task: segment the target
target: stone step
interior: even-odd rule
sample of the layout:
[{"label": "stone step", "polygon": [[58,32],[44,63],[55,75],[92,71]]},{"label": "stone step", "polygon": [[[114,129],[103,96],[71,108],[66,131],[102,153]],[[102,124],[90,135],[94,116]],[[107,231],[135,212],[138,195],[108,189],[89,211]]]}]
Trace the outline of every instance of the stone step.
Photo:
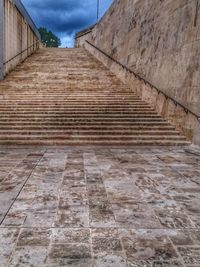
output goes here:
[{"label": "stone step", "polygon": [[[33,90],[36,94],[38,90],[40,92],[46,90],[48,91],[42,94],[50,93],[50,94],[54,92],[55,93],[56,88],[56,84],[48,85],[50,86],[44,85],[35,85],[33,89],[29,84],[23,85],[23,87],[19,86],[19,84],[14,83],[14,84],[10,86],[15,87],[16,93],[20,94],[24,92],[26,90],[27,94]],[[61,91],[56,92],[58,93],[71,94],[79,93],[93,94],[94,92],[94,87],[91,87],[91,85],[87,85],[77,86],[76,84],[72,83],[68,83],[68,86],[67,86],[63,84],[58,85],[61,86],[63,90]],[[112,89],[110,85],[108,86],[97,86],[95,90],[97,92],[102,95],[110,94],[110,95],[119,93],[118,95],[120,98],[120,92],[122,96],[123,95],[120,89],[119,91],[116,85],[114,88],[114,92],[109,92],[111,88]],[[10,91],[10,88],[7,84],[5,87],[0,89],[0,93],[3,95],[7,94],[7,92],[14,96],[14,92]],[[124,95],[127,96],[128,94],[123,88]],[[135,96],[135,94],[130,94],[131,96]],[[83,89],[86,87],[88,89]],[[44,88],[49,88],[48,90]]]},{"label": "stone step", "polygon": [[85,99],[87,100],[89,99],[94,100],[92,99],[102,100],[100,101],[105,100],[107,101],[111,99],[117,100],[121,100],[134,101],[134,100],[142,102],[141,101],[141,100],[138,96],[130,95],[120,95],[122,96],[112,94],[106,95],[94,95],[90,93],[86,93],[79,95],[75,95],[67,93],[57,94],[41,94],[37,93],[33,94],[22,94],[24,93],[16,94],[10,94],[9,92],[5,95],[0,94],[0,98],[4,100],[4,99],[7,100],[7,97],[11,97],[15,98],[20,97],[24,97],[35,98],[35,97],[43,99],[41,98],[46,97],[48,98],[59,97],[57,98],[62,97],[71,100],[76,100],[81,101]]},{"label": "stone step", "polygon": [[33,113],[37,112],[46,113],[56,112],[77,113],[102,113],[106,112],[113,113],[129,113],[129,114],[133,113],[137,114],[137,113],[141,114],[142,113],[156,113],[156,111],[152,108],[145,107],[143,108],[137,107],[131,108],[133,107],[122,107],[124,108],[118,107],[112,108],[108,106],[106,107],[88,107],[86,106],[81,108],[77,107],[61,107],[55,106],[57,107],[51,106],[31,106],[33,107],[25,106],[7,106],[5,107],[1,106],[0,109],[1,114],[4,113],[11,113],[15,112],[22,113],[26,112],[27,113]]},{"label": "stone step", "polygon": [[30,111],[17,111],[17,112],[14,110],[10,111],[0,111],[1,113],[1,118],[14,118],[12,117],[19,118],[26,118],[24,117],[30,118],[34,117],[43,118],[49,118],[51,117],[52,119],[59,116],[59,117],[63,118],[68,117],[75,117],[73,118],[82,117],[92,117],[92,118],[105,116],[106,117],[112,117],[117,118],[115,117],[134,118],[148,117],[155,118],[160,118],[160,116],[153,111],[140,111],[142,112],[136,111],[132,112],[132,111],[128,112],[124,111],[81,111],[83,112],[77,111],[68,111],[62,110],[52,111],[54,110],[46,111],[36,111],[38,110]]},{"label": "stone step", "polygon": [[107,130],[105,130],[99,129],[99,131],[95,130],[79,130],[81,129],[73,130],[54,130],[50,129],[46,130],[42,129],[38,130],[15,130],[7,129],[6,131],[1,129],[0,136],[0,138],[6,136],[6,137],[13,136],[19,136],[17,135],[24,136],[38,136],[45,137],[49,138],[49,136],[56,136],[54,137],[60,136],[67,137],[73,135],[79,135],[92,136],[90,135],[96,136],[94,135],[103,136],[110,136],[110,139],[113,135],[116,136],[127,136],[125,137],[132,136],[162,136],[171,136],[176,137],[180,136],[178,131],[161,130],[157,131],[148,131],[142,130],[138,131],[134,130],[129,130],[127,129],[126,131],[113,129]]},{"label": "stone step", "polygon": [[9,114],[7,113],[1,113],[1,115],[0,119],[4,119],[9,118],[9,119],[16,118],[20,118],[24,119],[25,118],[30,119],[34,118],[35,119],[54,119],[60,117],[58,118],[64,119],[62,118],[71,119],[81,119],[90,118],[90,119],[94,118],[101,119],[99,118],[106,119],[115,118],[119,119],[124,118],[122,119],[147,118],[156,118],[162,119],[159,115],[154,112],[144,112],[138,113],[140,112],[130,113],[132,112],[127,113],[121,112],[123,113],[115,112],[117,113],[101,112],[97,113],[97,112],[92,113],[88,112],[89,113],[83,112],[84,113],[76,112],[62,112],[40,113],[15,113],[13,112]]},{"label": "stone step", "polygon": [[33,139],[29,140],[23,139],[25,140],[3,140],[5,139],[0,140],[0,145],[35,145],[52,146],[56,145],[69,146],[92,146],[90,145],[97,146],[129,146],[127,147],[134,146],[146,146],[144,147],[151,146],[187,146],[191,144],[190,142],[177,140],[125,140],[127,141],[121,140],[114,140],[110,139],[104,140],[92,140],[94,141],[88,140],[65,140],[55,139],[51,140],[35,140]]},{"label": "stone step", "polygon": [[[67,100],[67,104],[78,104],[76,105],[82,104],[86,104],[84,105],[91,104],[95,105],[99,104],[110,105],[110,104],[115,105],[113,104],[118,104],[123,105],[121,104],[132,105],[145,105],[146,103],[142,101],[138,100],[127,100],[119,99],[115,100],[111,99],[112,100],[106,99],[107,100],[96,99],[92,100],[94,99],[83,100],[85,99],[79,100],[75,100],[75,99],[73,100]],[[30,104],[28,103],[36,104],[43,103],[47,104],[52,103],[56,103],[60,104],[65,103],[66,105],[66,100],[62,99],[51,100],[42,98],[38,99],[37,98],[33,99],[0,99],[0,103],[5,105],[6,104],[14,104],[18,103],[22,104],[25,103]]]},{"label": "stone step", "polygon": [[120,90],[115,87],[112,91],[110,87],[108,88],[96,88],[92,87],[91,89],[85,89],[83,90],[77,87],[73,89],[69,88],[66,88],[58,89],[55,91],[56,87],[48,88],[45,89],[45,87],[40,89],[41,88],[30,87],[30,85],[28,85],[24,87],[17,90],[12,87],[13,86],[6,85],[5,87],[1,86],[0,91],[0,96],[9,94],[13,95],[13,96],[22,94],[25,95],[35,95],[35,93],[43,95],[50,94],[54,95],[65,94],[77,96],[81,96],[90,93],[90,95],[100,97],[108,95],[119,97],[124,96],[131,96],[139,98],[139,97],[135,92],[125,91],[127,89],[122,89]]},{"label": "stone step", "polygon": [[53,123],[58,122],[63,124],[67,124],[71,122],[77,123],[81,122],[82,123],[86,123],[90,122],[94,123],[98,122],[102,123],[106,122],[110,123],[115,122],[133,123],[142,121],[143,122],[161,122],[163,121],[162,118],[154,118],[150,117],[140,118],[128,118],[130,117],[125,118],[121,117],[122,118],[116,117],[118,118],[98,117],[100,118],[84,117],[85,118],[78,117],[80,118],[68,117],[60,117],[58,116],[53,118],[51,117],[47,118],[47,117],[38,118],[38,117],[25,118],[21,117],[17,118],[18,117],[5,118],[1,118],[0,116],[0,122],[11,122],[16,123],[23,122],[27,122],[31,123],[34,122],[38,123],[53,122]]},{"label": "stone step", "polygon": [[112,109],[115,108],[129,108],[140,109],[147,108],[152,109],[149,105],[143,104],[137,103],[139,104],[130,105],[121,103],[115,104],[106,104],[98,103],[98,105],[93,103],[83,104],[76,105],[73,103],[66,102],[62,103],[53,102],[50,104],[45,102],[43,103],[35,103],[31,102],[27,103],[27,102],[22,103],[18,102],[10,103],[6,103],[6,104],[0,101],[0,108],[5,108],[9,107],[18,108],[20,107],[21,108],[35,107],[40,108],[48,108],[52,107],[67,108],[73,109],[74,108],[99,108],[97,109],[106,108]]},{"label": "stone step", "polygon": [[21,102],[26,101],[41,102],[45,102],[49,103],[51,101],[55,101],[55,97],[58,103],[59,102],[67,102],[72,103],[74,102],[78,104],[79,103],[97,103],[104,102],[109,104],[112,103],[121,103],[119,102],[128,103],[133,103],[131,104],[138,103],[145,104],[144,102],[140,103],[142,102],[138,99],[128,98],[121,98],[121,100],[118,98],[110,97],[100,98],[102,99],[98,98],[94,97],[94,98],[89,97],[79,98],[75,98],[65,97],[63,94],[63,97],[59,97],[53,96],[51,97],[47,96],[39,97],[35,96],[33,97],[29,96],[23,97],[18,97],[16,96],[15,98],[11,97],[8,97],[0,98],[1,103],[2,102]]},{"label": "stone step", "polygon": [[43,93],[43,94],[39,92],[30,92],[29,94],[28,89],[26,93],[21,92],[19,93],[14,92],[12,93],[8,91],[0,94],[0,98],[13,97],[34,97],[36,96],[41,98],[46,97],[52,97],[57,96],[55,97],[60,97],[64,96],[65,97],[78,99],[81,98],[88,98],[86,97],[93,99],[93,98],[102,99],[108,99],[112,98],[121,100],[119,99],[125,99],[138,100],[142,101],[141,100],[138,96],[134,95],[121,94],[121,95],[118,94],[104,93],[104,95],[93,94],[93,92],[85,92],[81,94],[77,95],[73,94],[75,93],[70,93],[66,91],[64,92],[56,92],[58,93],[49,92]]},{"label": "stone step", "polygon": [[156,125],[150,124],[152,125],[128,125],[125,129],[125,125],[119,125],[121,124],[116,125],[112,124],[102,125],[87,124],[89,125],[82,124],[76,125],[78,124],[72,125],[73,124],[68,125],[40,124],[31,124],[33,125],[27,124],[22,124],[20,127],[20,123],[18,124],[8,124],[10,125],[5,124],[5,125],[1,124],[1,132],[16,131],[25,131],[29,132],[32,131],[40,131],[38,132],[45,131],[96,131],[99,133],[107,131],[111,132],[115,132],[117,131],[122,132],[127,131],[136,132],[140,131],[145,132],[157,132],[155,131],[164,132],[174,132],[178,133],[175,131],[175,127],[167,125]]},{"label": "stone step", "polygon": [[35,105],[27,104],[23,104],[17,103],[19,104],[7,105],[1,105],[0,103],[0,110],[5,110],[9,109],[16,110],[20,108],[20,109],[25,110],[37,110],[35,109],[43,110],[49,110],[49,109],[53,110],[54,108],[60,111],[60,110],[65,109],[66,111],[81,110],[106,110],[127,110],[140,111],[141,109],[141,113],[144,110],[154,111],[154,109],[144,105],[145,106],[132,106],[124,105],[126,106],[120,105],[116,106],[106,105],[74,105],[70,105],[67,103],[63,105],[59,105],[59,104],[52,105],[38,104],[39,105],[33,104]]},{"label": "stone step", "polygon": [[60,133],[57,135],[51,135],[53,134],[45,135],[38,134],[40,135],[29,134],[27,135],[22,135],[19,133],[17,134],[10,135],[4,134],[0,134],[0,139],[9,140],[22,140],[35,139],[33,140],[42,139],[47,139],[52,140],[50,139],[66,140],[70,139],[71,140],[86,140],[90,141],[94,140],[98,141],[99,140],[109,140],[110,138],[113,140],[125,140],[123,141],[130,140],[169,140],[182,140],[182,141],[186,140],[185,137],[178,135],[148,135],[140,135],[136,134],[128,135],[123,135],[119,134],[119,135],[112,133],[114,134],[106,135],[101,135],[97,133],[93,135],[69,134],[68,135]]},{"label": "stone step", "polygon": [[[18,126],[27,127],[25,126],[32,127],[50,127],[54,126],[61,127],[70,127],[74,126],[79,127],[86,125],[87,124],[83,121],[78,121],[80,122],[73,121],[66,123],[68,124],[63,124],[63,122],[55,121],[38,121],[40,122],[32,121],[33,122],[25,121],[15,121],[1,122],[0,120],[0,126],[1,128],[5,126],[7,127]],[[117,122],[119,121],[104,122],[106,121],[101,122],[97,121],[93,122],[89,121],[87,123],[88,127],[92,126],[93,127],[112,126],[116,127],[117,126],[129,128],[127,127],[143,127],[147,126],[151,127],[155,126],[160,127],[167,126],[170,125],[166,122],[159,121],[161,122],[144,121],[132,122],[132,123],[125,121]]]},{"label": "stone step", "polygon": [[[15,97],[16,96],[5,96],[7,97],[2,96],[2,98],[0,95],[0,100],[1,102],[5,102],[7,103],[17,101],[17,102],[21,102],[34,101],[38,103],[38,101],[45,102],[46,100],[49,104],[50,103],[54,101],[59,102],[65,102],[66,100],[73,103],[73,102],[82,103],[82,102],[90,104],[92,102],[91,101],[99,102],[99,103],[103,102],[111,104],[113,101],[113,104],[117,104],[120,102],[129,104],[129,103],[133,104],[132,103],[148,104],[146,102],[142,101],[138,98],[138,99],[131,97],[118,97],[116,98],[111,96],[102,98],[98,97],[88,97],[87,99],[87,96],[77,98],[73,96],[68,96],[63,94],[63,100],[60,95],[58,98],[56,95],[49,96],[45,96],[45,95],[41,97],[34,96],[30,96],[28,95],[23,97],[19,96]],[[56,97],[55,99],[52,97]]]}]

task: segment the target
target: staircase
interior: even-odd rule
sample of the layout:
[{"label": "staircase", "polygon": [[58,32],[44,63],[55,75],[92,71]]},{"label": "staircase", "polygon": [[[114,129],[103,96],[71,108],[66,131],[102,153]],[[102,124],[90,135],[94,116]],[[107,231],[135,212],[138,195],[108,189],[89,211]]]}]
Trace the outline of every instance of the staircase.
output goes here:
[{"label": "staircase", "polygon": [[0,144],[20,144],[43,145],[184,145],[188,143],[185,138],[155,112],[153,108],[143,101],[133,92],[123,84],[99,62],[95,59],[84,49],[41,49],[16,68],[4,81],[0,83]]}]

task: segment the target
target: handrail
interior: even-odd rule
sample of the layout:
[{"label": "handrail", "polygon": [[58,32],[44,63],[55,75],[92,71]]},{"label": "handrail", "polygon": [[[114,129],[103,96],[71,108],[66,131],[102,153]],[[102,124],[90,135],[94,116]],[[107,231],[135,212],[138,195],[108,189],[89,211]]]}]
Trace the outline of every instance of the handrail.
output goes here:
[{"label": "handrail", "polygon": [[93,25],[85,29],[81,30],[81,31],[76,33],[75,38],[76,39],[80,38],[81,37],[88,34],[88,33],[92,32],[92,31],[96,25],[96,24]]},{"label": "handrail", "polygon": [[158,94],[162,93],[166,98],[172,100],[176,106],[178,105],[182,107],[186,113],[190,112],[192,114],[196,117],[200,124],[200,119],[199,115],[192,111],[176,100],[164,92],[160,89],[155,86],[145,79],[138,74],[131,70],[126,66],[115,59],[111,56],[109,55],[104,51],[97,47],[93,44],[87,40],[84,42],[86,42],[93,47],[110,59],[114,62],[119,65],[140,80],[142,80],[144,83],[149,85],[152,89],[156,89],[158,92]]},{"label": "handrail", "polygon": [[77,39],[88,34],[92,32],[92,30],[88,30],[88,31],[76,36],[75,35],[75,39]]},{"label": "handrail", "polygon": [[92,32],[92,30],[90,30],[88,31],[83,33],[79,35],[75,36],[75,39],[77,39],[84,36],[84,35],[88,35],[87,34]]},{"label": "handrail", "polygon": [[33,47],[39,43],[41,42],[39,40],[27,48],[23,50],[19,53],[13,57],[11,58],[7,61],[3,63],[5,65],[9,63],[10,61],[14,60],[14,59],[22,54]]}]

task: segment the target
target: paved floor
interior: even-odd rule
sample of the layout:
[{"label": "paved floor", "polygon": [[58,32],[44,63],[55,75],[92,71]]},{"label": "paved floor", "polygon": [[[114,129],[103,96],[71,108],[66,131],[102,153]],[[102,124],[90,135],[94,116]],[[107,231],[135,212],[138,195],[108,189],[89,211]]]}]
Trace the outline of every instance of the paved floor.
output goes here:
[{"label": "paved floor", "polygon": [[42,266],[103,267],[163,267],[200,266],[200,150],[191,148],[187,151],[183,148],[134,148],[130,149],[94,148],[86,148],[35,148],[31,149],[19,148],[0,148],[0,267],[23,266],[38,267]]}]

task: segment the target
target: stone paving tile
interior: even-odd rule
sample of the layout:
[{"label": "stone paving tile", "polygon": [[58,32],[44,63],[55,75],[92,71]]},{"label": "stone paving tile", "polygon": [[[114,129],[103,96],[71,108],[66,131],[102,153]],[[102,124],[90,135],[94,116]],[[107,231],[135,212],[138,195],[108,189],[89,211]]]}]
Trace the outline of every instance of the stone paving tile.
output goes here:
[{"label": "stone paving tile", "polygon": [[185,264],[195,265],[200,264],[200,246],[196,246],[198,247],[178,247],[178,251],[183,258]]},{"label": "stone paving tile", "polygon": [[126,230],[122,230],[120,235],[122,240],[123,245],[126,252],[127,258],[129,262],[143,261],[147,260],[156,261],[164,261],[177,260],[179,256],[178,255],[175,249],[167,236],[164,231],[156,230],[148,230],[132,230],[128,231]]},{"label": "stone paving tile", "polygon": [[87,267],[200,267],[200,156],[196,153],[192,154],[183,148],[101,148],[86,147],[22,148],[0,148],[0,214],[1,218],[0,229],[0,267],[20,266],[41,267],[56,267],[60,266]]},{"label": "stone paving tile", "polygon": [[83,266],[87,266],[86,264],[92,264],[92,258],[91,249],[90,245],[81,243],[66,243],[64,244],[51,244],[51,246],[48,257],[47,264],[49,266],[53,265],[53,266],[57,264],[57,266],[82,266],[81,264],[83,264]]},{"label": "stone paving tile", "polygon": [[37,154],[26,154],[24,159],[23,160],[19,162],[19,164],[12,169],[1,183],[0,192],[0,217],[1,221],[0,223],[2,223],[4,219],[7,212],[14,202],[16,197],[26,181],[41,158],[43,154],[39,153]]},{"label": "stone paving tile", "polygon": [[[85,173],[87,185],[87,189],[89,206],[89,210],[90,226],[93,227],[115,227],[116,225],[114,215],[111,204],[108,199],[106,190],[102,177],[101,171],[98,165],[98,162],[94,151],[91,153],[84,153],[84,161]],[[89,160],[92,159],[92,161]]]},{"label": "stone paving tile", "polygon": [[1,227],[0,232],[0,265],[1,267],[6,266],[8,266],[9,260],[15,247],[16,242],[20,231],[20,229],[12,228],[10,229],[6,228],[2,229]]},{"label": "stone paving tile", "polygon": [[96,266],[100,266],[104,267],[109,266],[113,267],[116,266],[123,267],[127,267],[128,265],[127,264],[125,252],[122,245],[118,229],[114,228],[94,228],[91,233],[93,250],[94,258],[94,265]]},{"label": "stone paving tile", "polygon": [[44,247],[24,246],[26,247],[16,247],[12,256],[8,264],[8,266],[16,267],[17,266],[21,266],[25,267],[30,266],[44,266],[47,254],[47,249]]}]

